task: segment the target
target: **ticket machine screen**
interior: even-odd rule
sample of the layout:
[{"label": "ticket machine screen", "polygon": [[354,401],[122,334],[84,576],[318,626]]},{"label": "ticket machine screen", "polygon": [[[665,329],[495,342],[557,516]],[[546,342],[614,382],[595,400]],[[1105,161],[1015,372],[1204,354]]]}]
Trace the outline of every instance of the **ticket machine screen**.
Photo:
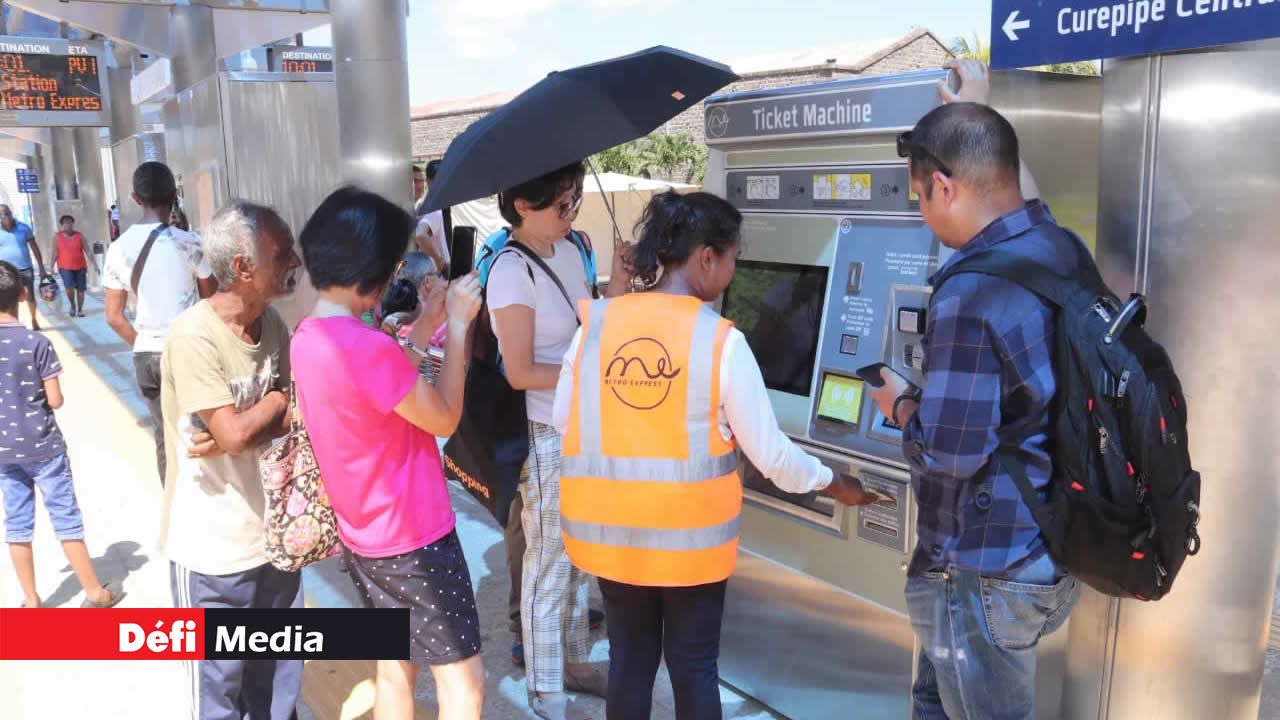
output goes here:
[{"label": "ticket machine screen", "polygon": [[760,367],[766,386],[775,391],[807,396],[811,387],[826,292],[828,269],[818,266],[739,260],[734,277],[724,295],[721,313],[744,334]]},{"label": "ticket machine screen", "polygon": [[831,373],[825,373],[823,377],[817,409],[817,415],[823,419],[839,423],[855,429],[859,424],[863,400],[863,381]]}]

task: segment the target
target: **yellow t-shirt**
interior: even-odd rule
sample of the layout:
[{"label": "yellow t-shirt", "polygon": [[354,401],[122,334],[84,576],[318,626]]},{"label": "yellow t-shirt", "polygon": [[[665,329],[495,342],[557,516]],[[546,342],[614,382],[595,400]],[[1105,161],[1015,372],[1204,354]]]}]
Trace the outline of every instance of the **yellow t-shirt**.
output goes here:
[{"label": "yellow t-shirt", "polygon": [[259,472],[259,457],[269,442],[237,455],[225,454],[210,458],[193,459],[186,456],[195,434],[206,431],[197,413],[230,405],[242,413],[260,402],[270,390],[289,388],[289,331],[277,313],[268,307],[263,316],[260,340],[255,346],[245,342],[232,332],[205,300],[179,315],[170,328],[162,361],[162,400],[167,458],[167,477],[159,547],[172,561],[185,568],[202,574],[219,575],[246,571],[268,562],[264,544],[265,499]]}]

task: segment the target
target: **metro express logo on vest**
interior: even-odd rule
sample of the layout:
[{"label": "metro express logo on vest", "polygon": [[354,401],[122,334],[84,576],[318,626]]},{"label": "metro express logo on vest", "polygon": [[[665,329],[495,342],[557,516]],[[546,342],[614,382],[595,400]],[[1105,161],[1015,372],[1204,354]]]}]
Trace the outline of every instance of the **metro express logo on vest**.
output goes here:
[{"label": "metro express logo on vest", "polygon": [[72,609],[0,609],[0,660],[104,659],[137,660],[164,659],[409,659],[410,615],[408,609],[165,609],[90,610]]},{"label": "metro express logo on vest", "polygon": [[681,373],[682,369],[676,368],[666,347],[654,338],[642,337],[627,341],[616,350],[606,368],[604,382],[618,400],[632,409],[651,410],[660,406],[668,398],[672,383]]}]

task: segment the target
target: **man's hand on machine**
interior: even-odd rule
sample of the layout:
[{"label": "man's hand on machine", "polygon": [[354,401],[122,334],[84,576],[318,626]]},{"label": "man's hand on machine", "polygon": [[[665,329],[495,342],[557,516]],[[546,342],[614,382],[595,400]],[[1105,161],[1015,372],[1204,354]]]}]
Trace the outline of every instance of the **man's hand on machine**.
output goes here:
[{"label": "man's hand on machine", "polygon": [[878,501],[880,497],[877,493],[867,491],[857,478],[848,475],[836,473],[831,484],[823,491],[839,502],[847,506],[869,505]]},{"label": "man's hand on machine", "polygon": [[960,81],[959,88],[956,92],[952,92],[945,80],[939,82],[939,93],[944,103],[972,102],[986,105],[990,105],[990,84],[987,65],[979,61],[954,59],[944,64],[944,68],[955,71]]}]

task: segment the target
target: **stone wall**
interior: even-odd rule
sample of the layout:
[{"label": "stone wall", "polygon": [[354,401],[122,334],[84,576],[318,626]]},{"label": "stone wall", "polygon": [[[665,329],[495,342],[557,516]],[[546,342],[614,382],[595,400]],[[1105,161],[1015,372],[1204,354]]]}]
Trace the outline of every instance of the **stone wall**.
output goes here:
[{"label": "stone wall", "polygon": [[[880,75],[940,67],[952,55],[930,32],[921,31],[911,35],[872,58],[863,66],[820,66],[751,73],[723,89],[722,93],[819,83],[865,75]],[[475,121],[498,106],[494,105],[435,115],[411,118],[412,145],[415,159],[421,161],[442,157],[453,139]],[[664,130],[674,133],[687,133],[700,143],[705,141],[703,122],[704,112],[701,102],[667,123]]]}]

